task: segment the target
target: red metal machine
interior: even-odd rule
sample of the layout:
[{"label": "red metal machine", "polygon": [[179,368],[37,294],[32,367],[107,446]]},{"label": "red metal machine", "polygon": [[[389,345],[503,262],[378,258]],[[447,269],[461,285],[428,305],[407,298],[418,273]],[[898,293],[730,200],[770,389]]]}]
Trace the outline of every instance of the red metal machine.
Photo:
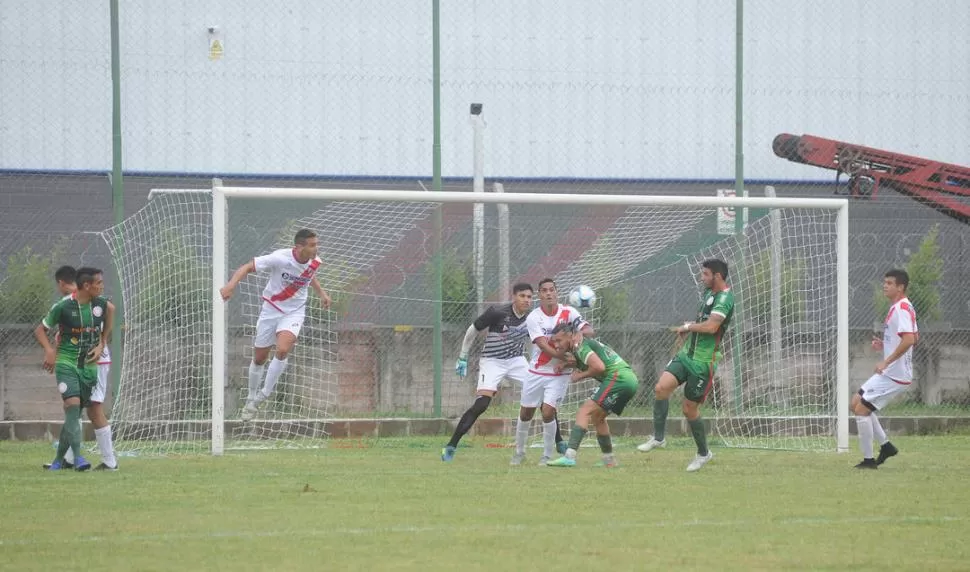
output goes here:
[{"label": "red metal machine", "polygon": [[[842,193],[861,198],[875,198],[881,184],[888,184],[894,189],[949,216],[966,223],[970,223],[970,168],[808,135],[778,134],[773,141],[773,151],[778,156],[792,161],[816,166],[836,171],[836,193]],[[848,175],[848,184],[844,189],[837,184],[842,173]]]}]

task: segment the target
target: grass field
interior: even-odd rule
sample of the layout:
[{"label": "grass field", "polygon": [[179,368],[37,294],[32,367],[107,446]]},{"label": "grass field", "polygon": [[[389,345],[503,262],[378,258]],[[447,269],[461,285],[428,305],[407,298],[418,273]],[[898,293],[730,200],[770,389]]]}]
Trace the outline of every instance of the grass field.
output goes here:
[{"label": "grass field", "polygon": [[579,467],[569,469],[537,467],[539,450],[531,449],[527,467],[509,468],[510,451],[472,438],[449,465],[438,459],[441,440],[395,439],[367,442],[332,442],[326,450],[237,452],[220,457],[121,458],[122,470],[116,473],[41,472],[40,465],[51,457],[51,444],[0,442],[0,570],[482,570],[519,569],[602,570],[699,569],[712,570],[798,569],[965,570],[970,568],[970,486],[970,435],[895,438],[901,453],[877,471],[854,470],[859,454],[801,453],[715,449],[716,458],[698,474],[683,471],[694,452],[685,439],[650,454],[635,453],[633,441],[620,442],[616,451],[623,466],[610,470],[592,468],[599,451],[582,448]]}]

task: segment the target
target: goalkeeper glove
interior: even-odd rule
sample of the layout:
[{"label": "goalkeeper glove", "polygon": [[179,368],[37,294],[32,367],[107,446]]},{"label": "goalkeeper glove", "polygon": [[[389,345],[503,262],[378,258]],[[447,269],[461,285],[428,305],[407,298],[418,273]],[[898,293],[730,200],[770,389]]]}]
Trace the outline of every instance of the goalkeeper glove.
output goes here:
[{"label": "goalkeeper glove", "polygon": [[459,356],[456,362],[455,369],[456,373],[459,378],[464,378],[467,374],[467,356]]}]

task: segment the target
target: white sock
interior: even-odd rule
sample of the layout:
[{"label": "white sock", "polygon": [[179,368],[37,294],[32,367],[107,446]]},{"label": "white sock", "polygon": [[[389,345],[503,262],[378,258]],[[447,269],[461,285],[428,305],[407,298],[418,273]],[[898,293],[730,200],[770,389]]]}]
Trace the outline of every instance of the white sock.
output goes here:
[{"label": "white sock", "polygon": [[111,426],[107,425],[94,431],[96,440],[104,463],[109,467],[113,468],[117,466],[117,461],[113,450]]},{"label": "white sock", "polygon": [[515,450],[516,454],[525,454],[525,450],[526,442],[528,438],[532,421],[524,421],[518,418],[516,427],[515,444]]},{"label": "white sock", "polygon": [[566,457],[570,459],[576,459],[577,453],[576,449],[568,448],[565,454]]},{"label": "white sock", "polygon": [[871,421],[872,425],[874,438],[882,445],[889,441],[888,437],[879,420],[875,413],[871,413],[869,417]]},{"label": "white sock", "polygon": [[556,452],[555,434],[558,421],[554,420],[547,423],[543,422],[543,433],[544,451],[543,455],[547,457],[552,458]]},{"label": "white sock", "polygon": [[864,459],[873,459],[873,427],[869,416],[856,416],[857,427],[860,449],[863,455]]},{"label": "white sock", "polygon": [[286,368],[287,364],[287,360],[280,360],[274,357],[268,366],[265,381],[262,390],[256,394],[255,403],[259,403],[269,397],[272,393],[280,377]]},{"label": "white sock", "polygon": [[260,365],[255,364],[255,362],[251,362],[248,372],[248,385],[249,391],[246,400],[251,402],[256,400],[256,395],[263,380],[263,376],[265,372],[266,366],[265,362]]}]

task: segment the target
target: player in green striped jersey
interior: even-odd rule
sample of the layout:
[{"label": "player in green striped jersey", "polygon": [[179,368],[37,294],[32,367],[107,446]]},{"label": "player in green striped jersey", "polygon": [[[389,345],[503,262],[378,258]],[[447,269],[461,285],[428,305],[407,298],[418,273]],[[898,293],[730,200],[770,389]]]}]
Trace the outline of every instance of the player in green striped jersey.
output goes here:
[{"label": "player in green striped jersey", "polygon": [[[97,361],[111,332],[114,308],[102,295],[104,283],[102,271],[92,268],[82,268],[77,271],[77,290],[70,296],[62,299],[53,305],[42,322],[35,330],[35,337],[44,350],[43,368],[54,373],[64,406],[65,418],[55,459],[49,466],[50,470],[61,470],[67,448],[74,451],[74,469],[81,471],[89,469],[90,465],[80,454],[80,442],[79,421],[82,407],[89,407],[92,390],[97,382]],[[54,328],[58,333],[56,349],[50,342],[47,332]]]},{"label": "player in green striped jersey", "polygon": [[690,472],[697,471],[713,458],[707,444],[706,430],[699,409],[711,389],[717,365],[721,355],[721,343],[734,311],[734,297],[726,283],[729,268],[725,262],[717,259],[710,259],[702,263],[701,279],[705,287],[703,297],[698,309],[696,320],[671,329],[682,337],[683,344],[679,352],[670,360],[655,387],[654,418],[654,435],[646,442],[638,446],[639,451],[646,452],[665,446],[665,429],[669,406],[669,397],[679,385],[684,385],[683,412],[687,420],[697,447],[697,454],[686,469]]},{"label": "player in green striped jersey", "polygon": [[628,363],[607,345],[593,338],[587,338],[571,323],[561,323],[553,331],[552,340],[556,348],[572,355],[570,362],[576,362],[570,381],[575,382],[588,378],[596,379],[600,384],[594,393],[579,408],[565,455],[546,464],[553,467],[575,467],[578,448],[591,422],[594,426],[603,457],[599,466],[616,467],[609,426],[605,418],[611,413],[620,415],[628,402],[636,393],[639,383],[637,377]]}]

